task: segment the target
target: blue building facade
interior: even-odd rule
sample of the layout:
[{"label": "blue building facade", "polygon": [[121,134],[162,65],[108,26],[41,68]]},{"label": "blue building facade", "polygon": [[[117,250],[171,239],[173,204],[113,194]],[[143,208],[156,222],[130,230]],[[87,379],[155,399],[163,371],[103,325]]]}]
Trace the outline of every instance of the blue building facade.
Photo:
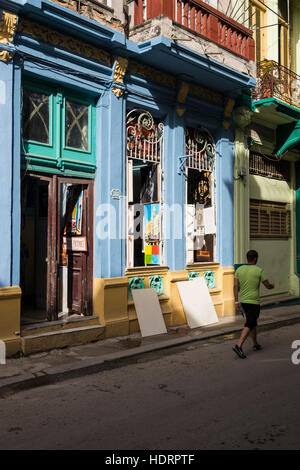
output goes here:
[{"label": "blue building facade", "polygon": [[[138,323],[130,293],[132,281],[144,287],[155,286],[167,325],[173,326],[186,323],[175,282],[188,279],[190,275],[213,273],[214,282],[209,286],[218,315],[233,314],[233,210],[234,127],[232,113],[236,100],[255,84],[252,78],[161,36],[139,43],[130,42],[123,34],[48,1],[6,1],[0,0],[0,117],[1,167],[0,176],[1,252],[0,277],[0,338],[5,340],[11,353],[36,350],[26,346],[22,331],[38,321],[58,321],[73,314],[93,318],[106,337],[138,331]],[[144,232],[149,221],[151,234]],[[130,225],[136,225],[139,238]],[[149,219],[145,220],[146,206]]]}]

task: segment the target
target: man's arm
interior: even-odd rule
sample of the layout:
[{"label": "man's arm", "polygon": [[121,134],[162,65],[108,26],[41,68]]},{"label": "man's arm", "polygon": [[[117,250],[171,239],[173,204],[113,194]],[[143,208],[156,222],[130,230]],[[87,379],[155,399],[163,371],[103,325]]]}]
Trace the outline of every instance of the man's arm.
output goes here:
[{"label": "man's arm", "polygon": [[274,288],[274,284],[270,284],[268,280],[264,280],[266,281],[263,281],[264,286],[268,289],[272,289]]}]

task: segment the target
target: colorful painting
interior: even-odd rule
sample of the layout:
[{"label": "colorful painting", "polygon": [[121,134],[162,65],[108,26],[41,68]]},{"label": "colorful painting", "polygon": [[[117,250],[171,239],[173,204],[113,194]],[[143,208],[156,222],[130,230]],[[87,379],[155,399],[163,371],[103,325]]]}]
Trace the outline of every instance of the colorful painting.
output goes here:
[{"label": "colorful painting", "polygon": [[188,204],[196,203],[201,204],[205,207],[203,208],[211,207],[212,203],[211,192],[211,173],[206,171],[200,171],[193,169],[189,169],[188,174]]},{"label": "colorful painting", "polygon": [[82,221],[82,212],[83,196],[83,192],[82,190],[75,205],[72,214],[72,233],[74,234],[81,235]]},{"label": "colorful painting", "polygon": [[153,204],[144,204],[144,238],[145,242],[158,242],[160,239],[160,205],[157,203]]},{"label": "colorful painting", "polygon": [[145,244],[145,265],[159,264],[159,244]]}]

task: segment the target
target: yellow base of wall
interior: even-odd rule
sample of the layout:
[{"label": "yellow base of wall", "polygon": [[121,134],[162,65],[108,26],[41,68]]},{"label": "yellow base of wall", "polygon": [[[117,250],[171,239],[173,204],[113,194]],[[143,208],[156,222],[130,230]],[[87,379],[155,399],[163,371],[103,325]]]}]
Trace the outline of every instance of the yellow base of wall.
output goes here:
[{"label": "yellow base of wall", "polygon": [[155,274],[163,277],[164,295],[158,296],[164,318],[167,327],[174,327],[187,324],[176,282],[188,280],[190,271],[197,271],[201,277],[204,271],[214,271],[217,288],[209,289],[218,317],[235,314],[233,293],[234,273],[233,267],[223,268],[218,263],[199,264],[188,265],[186,270],[180,271],[169,271],[167,267],[151,267],[127,270],[125,277],[104,279],[94,278],[94,316],[99,317],[87,326],[87,322],[77,326],[81,329],[59,331],[60,327],[50,322],[39,332],[35,331],[31,338],[26,332],[20,336],[20,311],[21,289],[17,287],[10,287],[0,288],[0,339],[6,343],[6,353],[7,357],[20,353],[27,354],[39,351],[85,343],[97,339],[101,339],[119,336],[126,336],[140,331],[139,325],[133,301],[129,299],[128,286],[128,279],[132,277],[144,277],[144,288],[149,288],[149,277]]},{"label": "yellow base of wall", "polygon": [[18,286],[14,286],[10,287],[0,287],[0,340],[4,341],[6,345],[6,356],[9,357],[16,354],[20,351],[20,312],[21,290]]},{"label": "yellow base of wall", "polygon": [[170,272],[167,267],[146,267],[127,270],[126,276],[119,278],[94,279],[94,315],[98,316],[100,324],[105,325],[105,337],[121,336],[136,333],[140,331],[139,325],[133,301],[129,299],[128,288],[128,279],[134,277],[144,277],[144,288],[149,288],[149,277],[155,274],[163,277],[163,283],[165,295],[158,296],[165,321],[167,327],[173,327],[187,324],[176,282],[189,280],[189,272],[197,271],[201,277],[204,271],[214,271],[217,287],[209,290],[218,316],[221,317],[228,315],[234,315],[235,311],[233,290],[234,278],[234,267],[229,267],[223,268],[217,263],[200,263],[187,266],[187,270]]}]

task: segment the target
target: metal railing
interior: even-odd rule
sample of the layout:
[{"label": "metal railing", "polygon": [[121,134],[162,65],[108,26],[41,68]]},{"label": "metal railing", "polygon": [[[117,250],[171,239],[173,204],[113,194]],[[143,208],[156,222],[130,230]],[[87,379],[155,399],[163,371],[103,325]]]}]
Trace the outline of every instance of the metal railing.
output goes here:
[{"label": "metal railing", "polygon": [[167,16],[176,23],[190,30],[243,57],[250,60],[255,60],[255,46],[252,31],[232,19],[219,11],[200,0],[165,0],[161,3],[154,0],[136,0],[135,13],[135,25],[141,24],[146,20],[162,15]]},{"label": "metal railing", "polygon": [[272,60],[264,60],[257,65],[257,85],[253,92],[253,97],[254,101],[275,97],[293,106],[300,108],[300,76],[295,73],[286,67]]}]

